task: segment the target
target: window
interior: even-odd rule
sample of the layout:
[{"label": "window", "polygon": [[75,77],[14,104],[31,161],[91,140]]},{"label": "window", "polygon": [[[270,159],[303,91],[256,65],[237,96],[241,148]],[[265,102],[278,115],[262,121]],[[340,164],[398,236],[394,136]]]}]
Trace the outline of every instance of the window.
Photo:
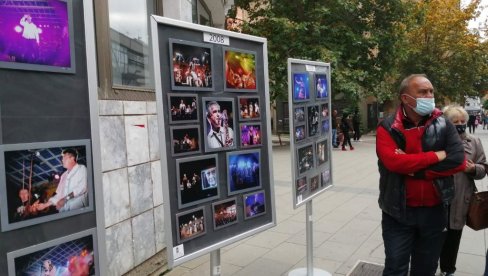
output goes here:
[{"label": "window", "polygon": [[154,88],[153,78],[149,30],[149,15],[153,13],[153,0],[109,0],[109,18],[111,49],[112,75],[112,82],[114,86],[128,86],[142,88]]},{"label": "window", "polygon": [[203,25],[212,26],[211,15],[210,11],[209,10],[202,0],[192,0],[192,22],[198,24]]}]

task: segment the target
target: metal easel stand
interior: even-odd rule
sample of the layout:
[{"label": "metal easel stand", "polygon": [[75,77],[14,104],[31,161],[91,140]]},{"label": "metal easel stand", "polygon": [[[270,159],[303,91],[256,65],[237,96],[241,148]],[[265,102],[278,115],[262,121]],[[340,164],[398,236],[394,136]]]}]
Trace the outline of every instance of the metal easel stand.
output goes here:
[{"label": "metal easel stand", "polygon": [[220,255],[220,249],[216,249],[218,250],[211,251],[210,254],[210,275],[213,276],[220,276],[221,274]]},{"label": "metal easel stand", "polygon": [[288,276],[331,276],[330,272],[313,267],[313,231],[312,208],[312,200],[309,200],[306,204],[306,234],[307,256],[307,268],[298,268],[293,270],[289,272]]}]

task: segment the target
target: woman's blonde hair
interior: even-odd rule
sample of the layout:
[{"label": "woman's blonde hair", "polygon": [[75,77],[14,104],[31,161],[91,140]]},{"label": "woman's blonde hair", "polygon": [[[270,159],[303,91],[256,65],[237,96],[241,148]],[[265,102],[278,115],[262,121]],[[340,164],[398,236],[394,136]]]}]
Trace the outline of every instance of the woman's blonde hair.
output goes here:
[{"label": "woman's blonde hair", "polygon": [[469,118],[469,116],[465,109],[463,107],[456,105],[450,105],[452,106],[448,106],[443,109],[444,116],[451,122],[457,118],[462,118],[463,116],[466,122],[467,122]]}]

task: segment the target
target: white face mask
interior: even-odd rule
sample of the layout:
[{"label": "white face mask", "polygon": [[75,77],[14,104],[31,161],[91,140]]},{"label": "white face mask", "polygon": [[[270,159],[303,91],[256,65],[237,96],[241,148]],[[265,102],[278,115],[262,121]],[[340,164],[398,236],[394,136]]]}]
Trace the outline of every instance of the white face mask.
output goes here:
[{"label": "white face mask", "polygon": [[435,108],[435,99],[433,98],[415,98],[407,94],[403,94],[410,97],[416,100],[416,107],[414,108],[410,106],[417,114],[421,116],[425,116],[431,114]]}]

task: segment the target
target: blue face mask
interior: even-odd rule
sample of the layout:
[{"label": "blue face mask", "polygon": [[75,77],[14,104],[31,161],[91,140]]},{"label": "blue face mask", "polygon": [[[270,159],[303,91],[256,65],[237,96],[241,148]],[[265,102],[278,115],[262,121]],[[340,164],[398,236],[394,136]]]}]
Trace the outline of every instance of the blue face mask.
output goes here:
[{"label": "blue face mask", "polygon": [[[435,108],[435,99],[433,98],[415,98],[416,102],[416,106],[415,108],[411,107],[417,114],[421,116],[425,116],[431,114]],[[414,98],[412,96],[405,94],[406,95],[412,98]]]}]

